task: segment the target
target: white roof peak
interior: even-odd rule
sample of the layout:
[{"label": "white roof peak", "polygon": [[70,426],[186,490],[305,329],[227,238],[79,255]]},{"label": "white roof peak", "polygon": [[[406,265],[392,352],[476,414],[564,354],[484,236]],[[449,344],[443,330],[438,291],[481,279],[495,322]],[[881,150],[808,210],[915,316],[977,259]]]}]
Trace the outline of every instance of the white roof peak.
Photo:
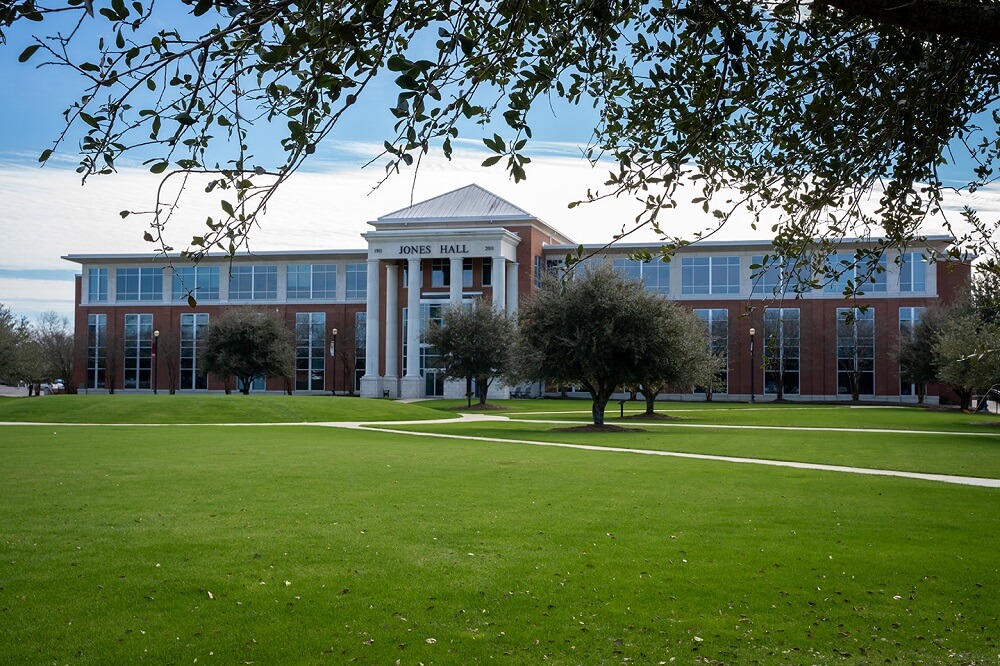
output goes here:
[{"label": "white roof peak", "polygon": [[471,184],[381,216],[370,225],[401,223],[424,222],[498,220],[537,220],[538,218],[530,213],[476,184]]}]

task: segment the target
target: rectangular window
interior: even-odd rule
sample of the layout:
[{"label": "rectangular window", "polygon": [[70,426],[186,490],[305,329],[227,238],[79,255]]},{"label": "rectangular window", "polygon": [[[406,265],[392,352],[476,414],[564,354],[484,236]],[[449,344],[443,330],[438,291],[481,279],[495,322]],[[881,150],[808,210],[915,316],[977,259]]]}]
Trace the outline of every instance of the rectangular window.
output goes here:
[{"label": "rectangular window", "polygon": [[367,267],[365,263],[354,263],[346,265],[346,296],[347,300],[362,301],[366,299],[367,295]]},{"label": "rectangular window", "polygon": [[200,301],[219,300],[220,270],[218,266],[197,266],[195,267],[186,267],[174,268],[172,284],[172,301],[186,301],[189,295]]},{"label": "rectangular window", "polygon": [[124,365],[123,389],[148,389],[152,387],[151,378],[152,362],[153,314],[125,314]]},{"label": "rectangular window", "polygon": [[836,316],[837,348],[837,394],[842,395],[874,395],[875,321],[875,312],[873,307],[863,311],[859,308],[838,308]]},{"label": "rectangular window", "polygon": [[775,296],[782,295],[788,288],[790,273],[787,260],[773,256],[767,256],[767,265],[765,265],[765,255],[758,255],[751,258],[752,265],[760,268],[751,268],[752,274],[752,293],[756,296]]},{"label": "rectangular window", "polygon": [[910,293],[922,293],[926,291],[926,264],[919,253],[905,253],[901,255],[899,267],[900,271],[900,291]]},{"label": "rectangular window", "polygon": [[800,348],[801,332],[799,308],[767,308],[764,314],[763,348],[764,368],[764,394],[797,395],[800,391]]},{"label": "rectangular window", "polygon": [[121,301],[158,301],[163,299],[163,272],[161,268],[118,268],[117,272],[116,289],[116,300]]},{"label": "rectangular window", "polygon": [[541,256],[534,256],[534,283],[536,288],[540,288],[542,283],[543,273],[543,261]]},{"label": "rectangular window", "polygon": [[[714,391],[721,393],[728,393],[729,342],[728,337],[729,322],[727,309],[695,309],[694,313],[706,322],[710,335],[710,350],[712,354],[725,360],[725,368],[718,374]],[[705,393],[704,387],[695,388],[695,392]]]},{"label": "rectangular window", "polygon": [[488,286],[492,286],[492,269],[493,263],[492,258],[482,258],[482,265],[481,275],[482,279],[482,286],[486,287]]},{"label": "rectangular window", "polygon": [[313,265],[301,265],[287,266],[287,299],[319,299],[332,300],[336,298],[336,286],[337,268],[335,264],[317,264]]},{"label": "rectangular window", "polygon": [[649,261],[645,262],[626,258],[617,258],[613,260],[613,268],[630,279],[642,281],[648,291],[661,294],[669,294],[670,265],[662,261]]},{"label": "rectangular window", "polygon": [[183,390],[207,390],[207,375],[199,366],[199,355],[207,337],[209,325],[209,313],[180,314],[180,356],[179,361],[180,367],[179,388]]},{"label": "rectangular window", "polygon": [[107,386],[105,381],[107,350],[107,314],[88,314],[87,342],[88,340],[87,354],[86,385],[88,389],[103,389]]},{"label": "rectangular window", "polygon": [[107,302],[108,298],[108,268],[91,268],[88,272],[88,303]]},{"label": "rectangular window", "polygon": [[361,386],[361,378],[365,375],[366,359],[366,346],[367,342],[366,333],[366,312],[355,312],[355,356],[354,387],[355,391],[359,391]]},{"label": "rectangular window", "polygon": [[[849,293],[851,285],[859,293],[886,293],[887,287],[886,258],[882,256],[876,259],[870,258],[858,259],[856,255],[848,254],[832,254],[827,261],[827,273],[829,280],[824,287],[825,293]],[[840,274],[833,276],[834,271]]]},{"label": "rectangular window", "polygon": [[231,270],[229,289],[229,300],[277,300],[277,268],[273,266],[266,266],[254,265],[252,266],[234,266]]},{"label": "rectangular window", "polygon": [[711,257],[692,257],[682,258],[682,295],[727,294],[740,294],[740,258],[736,256],[713,256]]},{"label": "rectangular window", "polygon": [[325,312],[298,312],[296,316],[295,330],[296,338],[296,390],[321,391],[325,389],[326,320]]},{"label": "rectangular window", "polygon": [[450,268],[448,259],[431,259],[431,287],[443,287],[450,286]]},{"label": "rectangular window", "polygon": [[463,259],[463,288],[469,288],[473,286],[473,261],[470,257]]},{"label": "rectangular window", "polygon": [[[914,334],[914,330],[921,320],[925,312],[926,308],[922,307],[899,307],[899,343],[911,341]],[[917,386],[913,383],[900,379],[900,395],[917,395]]]}]

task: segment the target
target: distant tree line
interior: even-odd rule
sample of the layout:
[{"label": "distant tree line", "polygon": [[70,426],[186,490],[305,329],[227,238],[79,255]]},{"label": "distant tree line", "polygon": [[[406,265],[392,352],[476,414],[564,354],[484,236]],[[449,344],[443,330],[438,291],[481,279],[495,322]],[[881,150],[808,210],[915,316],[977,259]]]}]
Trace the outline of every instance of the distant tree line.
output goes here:
[{"label": "distant tree line", "polygon": [[18,317],[7,307],[0,303],[0,382],[10,385],[27,384],[29,395],[40,395],[42,385],[61,378],[65,383],[66,392],[75,392],[72,381],[74,362],[74,344],[73,331],[68,318],[53,311],[42,313],[34,324],[25,317]]}]

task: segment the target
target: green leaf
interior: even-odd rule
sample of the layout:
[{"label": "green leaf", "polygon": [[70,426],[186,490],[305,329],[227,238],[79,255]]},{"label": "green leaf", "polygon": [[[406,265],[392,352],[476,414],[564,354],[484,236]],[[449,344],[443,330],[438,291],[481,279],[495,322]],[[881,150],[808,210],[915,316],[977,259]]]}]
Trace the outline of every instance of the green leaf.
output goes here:
[{"label": "green leaf", "polygon": [[162,161],[154,164],[150,169],[151,173],[156,174],[161,174],[166,170],[168,166],[168,162]]},{"label": "green leaf", "polygon": [[24,49],[18,58],[18,62],[24,63],[32,57],[32,55],[42,46],[39,44],[33,44]]},{"label": "green leaf", "polygon": [[481,166],[485,167],[489,167],[494,165],[502,159],[503,155],[493,156],[488,158],[483,162]]},{"label": "green leaf", "polygon": [[234,209],[231,203],[225,200],[221,200],[221,207],[228,215],[233,216],[234,214]]},{"label": "green leaf", "polygon": [[38,159],[39,163],[43,163],[48,160],[51,155],[52,155],[53,151],[52,149],[45,149],[41,154]]}]

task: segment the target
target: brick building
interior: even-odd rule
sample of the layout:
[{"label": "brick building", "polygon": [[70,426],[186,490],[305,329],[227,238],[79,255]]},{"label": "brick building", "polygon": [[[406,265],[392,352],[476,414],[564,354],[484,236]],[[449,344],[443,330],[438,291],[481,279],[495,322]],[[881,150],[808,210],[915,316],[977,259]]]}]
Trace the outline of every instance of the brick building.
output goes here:
[{"label": "brick building", "polygon": [[[293,389],[308,392],[354,392],[373,397],[460,397],[465,382],[443,382],[434,366],[433,350],[421,342],[420,332],[450,304],[480,296],[511,315],[540,282],[543,274],[578,246],[551,225],[477,186],[471,185],[377,218],[363,235],[367,249],[264,252],[239,257],[211,256],[194,265],[147,255],[69,255],[64,258],[83,267],[76,285],[75,323],[79,363],[74,383],[88,390],[118,389],[144,391],[174,387],[182,391],[220,390],[223,384],[199,371],[198,353],[213,317],[234,304],[274,309],[296,333],[297,366]],[[866,399],[915,401],[915,387],[901,382],[893,352],[900,334],[906,334],[930,303],[949,300],[969,281],[970,266],[927,262],[925,257],[942,255],[952,238],[940,236],[929,238],[926,247],[882,258],[883,267],[863,289],[866,311],[851,311],[855,303],[844,299],[843,284],[852,274],[796,297],[780,298],[787,276],[776,266],[759,275],[750,268],[773,250],[767,241],[703,242],[680,249],[670,263],[633,261],[628,253],[651,245],[615,245],[600,256],[653,290],[694,309],[710,326],[714,350],[729,361],[718,398],[746,399],[751,395],[806,400],[850,399],[852,382]],[[286,390],[284,378],[261,377],[251,390]],[[851,257],[858,244],[845,241],[833,262]],[[930,387],[928,401],[947,400],[938,387]],[[694,393],[667,397],[696,398]]]}]

